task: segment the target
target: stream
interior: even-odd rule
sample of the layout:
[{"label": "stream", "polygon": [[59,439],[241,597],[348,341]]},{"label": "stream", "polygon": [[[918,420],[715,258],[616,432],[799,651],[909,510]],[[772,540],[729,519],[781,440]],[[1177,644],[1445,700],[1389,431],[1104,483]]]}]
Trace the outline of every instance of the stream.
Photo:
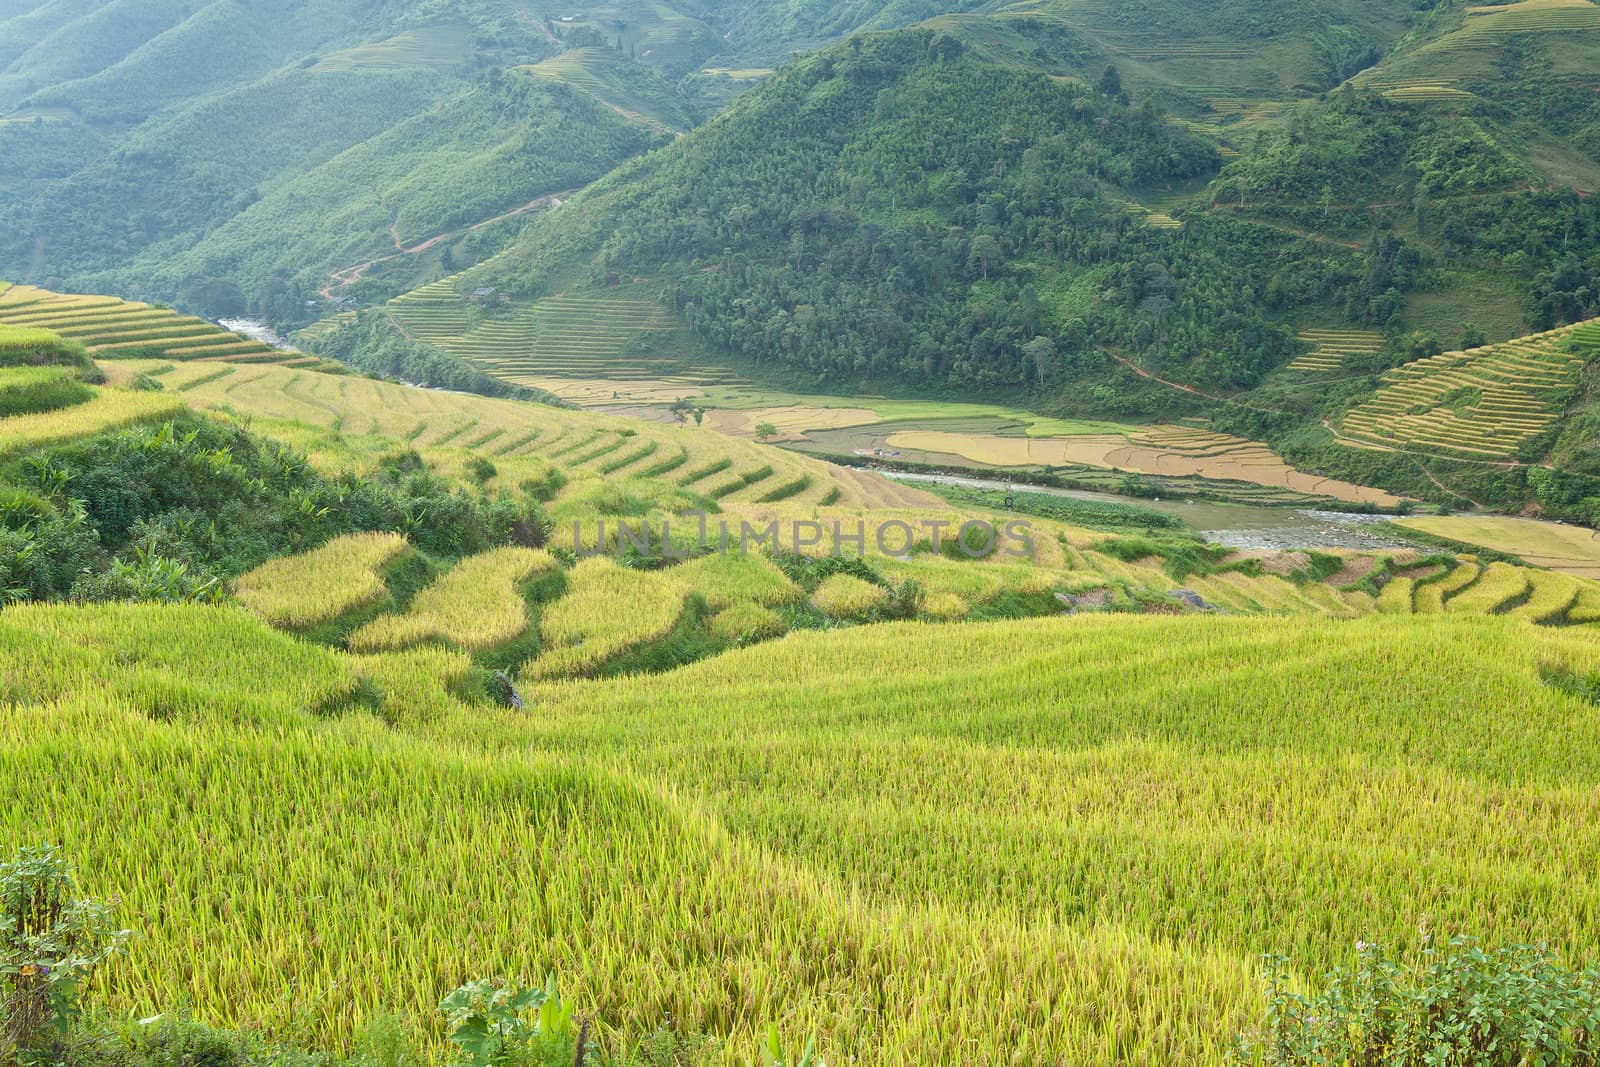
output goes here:
[{"label": "stream", "polygon": [[246,319],[222,319],[217,323],[223,328],[252,340],[258,341],[289,352],[297,352],[300,350],[291,345],[268,324],[256,320]]}]

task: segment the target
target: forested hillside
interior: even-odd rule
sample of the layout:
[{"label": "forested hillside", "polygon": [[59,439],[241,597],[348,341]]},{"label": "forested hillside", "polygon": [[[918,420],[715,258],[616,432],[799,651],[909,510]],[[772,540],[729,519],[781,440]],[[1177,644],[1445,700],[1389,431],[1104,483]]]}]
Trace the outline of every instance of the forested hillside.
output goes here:
[{"label": "forested hillside", "polygon": [[685,320],[715,348],[839,387],[882,376],[937,386],[1053,386],[1103,362],[1099,347],[1123,349],[1221,386],[1249,385],[1293,352],[1293,334],[1270,316],[1298,302],[1358,293],[1361,274],[1354,257],[1330,257],[1292,239],[1248,233],[1221,219],[1178,234],[1150,225],[1131,201],[1135,194],[1210,178],[1221,164],[1215,149],[1190,131],[1103,92],[974,57],[952,36],[920,30],[861,37],[797,63],[697,133],[608,178],[562,209],[533,223],[518,248],[472,276],[529,296],[574,279],[592,281],[613,275],[658,275]]},{"label": "forested hillside", "polygon": [[[231,0],[39,0],[0,7],[0,275],[86,290],[184,302],[190,310],[221,314],[245,309],[283,324],[307,318],[306,300],[323,300],[331,272],[447,237],[391,266],[377,289],[394,292],[489,255],[516,231],[514,226],[466,230],[538,199],[579,188],[658,140],[688,127],[749,81],[699,73],[710,62],[738,68],[746,42],[725,27],[745,12],[740,4],[597,5],[577,15],[554,3],[475,0],[235,3]],[[821,17],[775,22],[751,3],[752,47],[784,51],[789,35],[844,32],[858,19]],[[360,298],[371,285],[335,293]]]}]

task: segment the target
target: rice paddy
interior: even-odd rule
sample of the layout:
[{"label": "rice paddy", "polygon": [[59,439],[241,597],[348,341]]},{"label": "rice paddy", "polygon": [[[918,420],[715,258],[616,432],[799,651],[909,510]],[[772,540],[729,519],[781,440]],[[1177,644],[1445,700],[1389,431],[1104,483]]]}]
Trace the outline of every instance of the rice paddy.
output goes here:
[{"label": "rice paddy", "polygon": [[[1581,954],[1600,934],[1593,866],[1599,773],[1593,707],[1544,682],[1550,670],[1600,671],[1600,584],[1581,575],[1391,551],[1315,561],[1301,553],[1200,554],[1192,541],[1134,541],[1044,518],[976,560],[922,543],[924,520],[954,524],[986,513],[727,433],[269,366],[132,360],[127,374],[158,374],[162,393],[108,388],[45,417],[66,420],[98,404],[154,403],[227,413],[343,472],[410,448],[440,478],[539,498],[550,521],[548,550],[509,547],[398,577],[419,556],[399,534],[352,536],[257,569],[233,584],[237,606],[12,606],[0,616],[0,847],[44,834],[64,842],[94,891],[120,897],[141,938],[99,989],[115,1010],[148,1014],[184,1002],[203,1020],[342,1047],[374,1015],[394,1009],[438,1047],[435,1007],[442,993],[476,974],[556,975],[611,1047],[668,1017],[727,1039],[710,1063],[742,1066],[760,1027],[816,1039],[828,1061],[877,1065],[1012,1062],[1217,1063],[1258,1010],[1253,977],[1262,952],[1288,952],[1307,981],[1347,960],[1357,939],[1397,942],[1417,929],[1536,941]],[[978,438],[1022,456],[1088,438],[1125,470],[1130,448],[1270,481],[1260,446],[1189,427],[1158,427],[1135,437],[1064,424]],[[674,544],[697,536],[694,516],[776,532],[750,552],[624,562],[594,555],[599,523],[673,524]],[[860,568],[835,573],[817,543],[784,544],[803,525],[862,531]],[[509,671],[525,710],[506,710],[485,696],[485,666]],[[49,440],[22,415],[0,420],[0,442]],[[860,412],[796,404],[783,429],[803,433],[821,416]],[[1549,559],[1577,561],[1584,547],[1541,524]],[[912,534],[885,548],[870,531],[897,521]],[[0,374],[5,383],[60,370],[27,366]],[[746,407],[749,429],[783,411]]]},{"label": "rice paddy", "polygon": [[1348,329],[1304,329],[1298,336],[1299,341],[1313,346],[1313,351],[1298,357],[1289,364],[1288,370],[1312,374],[1326,374],[1342,371],[1346,356],[1370,356],[1378,354],[1387,344],[1383,334],[1376,331]]},{"label": "rice paddy", "polygon": [[20,284],[0,293],[0,327],[48,331],[70,341],[80,342],[95,358],[225,359],[235,361],[306,361],[306,357],[280,351],[267,344],[240,336],[205,320],[162,307],[101,296],[77,296],[56,293]]},{"label": "rice paddy", "polygon": [[1559,416],[1577,389],[1581,369],[1595,351],[1595,323],[1535,335],[1500,344],[1418,360],[1384,374],[1377,395],[1347,413],[1339,426],[1342,436],[1364,445],[1477,459],[1514,459],[1519,446],[1546,430]]},{"label": "rice paddy", "polygon": [[1586,528],[1507,516],[1463,516],[1409,516],[1395,521],[1399,525],[1461,544],[1478,546],[1514,556],[1535,566],[1578,577],[1600,579],[1600,535]]},{"label": "rice paddy", "polygon": [[349,648],[363,652],[401,650],[434,640],[473,655],[497,650],[525,636],[532,627],[524,594],[530,583],[557,572],[556,560],[543,551],[510,546],[464,560],[419,593],[405,614],[380,616],[349,636]]},{"label": "rice paddy", "polygon": [[133,392],[116,389],[96,389],[89,400],[58,409],[16,415],[0,419],[0,456],[9,456],[32,449],[79,439],[145,422],[159,421],[183,409],[182,400],[159,393]]},{"label": "rice paddy", "polygon": [[[1581,958],[1600,936],[1594,879],[1600,740],[1591,706],[1542,682],[1550,663],[1581,672],[1600,667],[1600,644],[1590,632],[1537,630],[1512,619],[1250,620],[1085,617],[952,627],[911,624],[794,635],[661,676],[534,685],[525,715],[451,695],[466,661],[445,651],[353,656],[277,635],[237,608],[126,606],[12,608],[0,614],[0,843],[59,839],[94,892],[117,896],[140,935],[100,989],[114,1009],[142,1016],[183,1000],[199,1019],[342,1046],[375,1014],[394,1009],[433,1039],[440,992],[477,973],[556,974],[608,1044],[672,1018],[729,1039],[714,1064],[740,1065],[768,1020],[833,1061],[880,1065],[1026,1061],[1222,1064],[1231,1037],[1256,1017],[1259,954],[1286,951],[1307,979],[1350,959],[1356,940],[1408,945],[1418,930],[1551,944]],[[387,710],[327,711],[363,685]]]},{"label": "rice paddy", "polygon": [[235,580],[232,591],[239,602],[272,626],[295,631],[307,631],[388,601],[389,592],[382,572],[412,551],[407,539],[399,534],[368,533],[340,537],[308,553],[275,559]]},{"label": "rice paddy", "polygon": [[1264,445],[1225,435],[1187,427],[1155,426],[1119,435],[1088,434],[1051,438],[1032,438],[948,431],[914,430],[892,434],[887,440],[895,448],[956,456],[981,464],[1004,468],[1077,464],[1174,477],[1194,477],[1252,484],[1348,502],[1395,508],[1400,500],[1387,492],[1301,472],[1289,466]]},{"label": "rice paddy", "polygon": [[665,308],[651,301],[598,295],[549,297],[527,305],[491,303],[487,307],[470,303],[447,278],[390,301],[386,309],[409,335],[472,362],[510,383],[546,389],[573,379],[591,378],[613,383],[613,392],[634,381],[655,381],[664,378],[677,390],[671,398],[692,394],[697,387],[715,383],[719,378],[682,370],[675,361],[634,352],[634,346],[652,332],[675,327]]}]

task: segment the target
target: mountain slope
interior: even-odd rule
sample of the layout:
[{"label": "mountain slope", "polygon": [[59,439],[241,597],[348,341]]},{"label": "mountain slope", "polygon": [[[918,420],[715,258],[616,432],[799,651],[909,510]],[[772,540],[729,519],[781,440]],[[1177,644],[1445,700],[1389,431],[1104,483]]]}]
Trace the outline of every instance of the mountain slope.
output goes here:
[{"label": "mountain slope", "polygon": [[1080,86],[972,56],[951,36],[920,30],[859,37],[788,68],[714,121],[659,153],[618,172],[532,227],[516,248],[466,278],[528,295],[616,275],[655,276],[692,327],[713,345],[770,368],[846,385],[873,376],[931,384],[1015,386],[1069,375],[1080,364],[1102,365],[1096,343],[1148,351],[1155,362],[1219,382],[1250,381],[1292,351],[1292,338],[1263,319],[1263,310],[1287,298],[1267,293],[1268,270],[1306,271],[1306,286],[1338,287],[1326,264],[1300,256],[1290,241],[1257,241],[1248,256],[1225,262],[1209,246],[1227,239],[1225,222],[1194,238],[1148,225],[1131,201],[1136,193],[1206,178],[1218,167],[1216,152],[1190,132]]},{"label": "mountain slope", "polygon": [[[750,44],[721,26],[746,19],[759,5],[736,2],[599,3],[576,15],[555,0],[377,0],[243,3],[238,0],[51,0],[0,6],[0,272],[47,284],[174,300],[227,286],[257,313],[285,324],[301,318],[336,271],[517,209],[539,197],[588,183],[653,142],[696,125],[704,111],[753,82],[699,73],[714,57],[733,70],[747,67]],[[391,295],[441,269],[491,254],[511,235],[509,226],[447,245],[346,296],[378,288]],[[756,17],[762,49],[817,27]],[[576,91],[585,101],[506,88],[521,72]],[[851,17],[818,17],[831,33],[850,28]]]}]

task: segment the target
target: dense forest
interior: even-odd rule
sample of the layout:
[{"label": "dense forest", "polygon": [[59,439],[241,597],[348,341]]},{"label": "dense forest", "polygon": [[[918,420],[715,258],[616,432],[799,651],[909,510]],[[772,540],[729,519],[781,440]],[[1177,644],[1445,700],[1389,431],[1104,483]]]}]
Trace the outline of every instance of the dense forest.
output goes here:
[{"label": "dense forest", "polygon": [[1285,308],[1409,284],[1401,265],[1370,278],[1359,256],[1331,255],[1291,239],[1221,219],[1201,221],[1180,234],[1150,227],[1129,204],[1133,193],[1210,178],[1220,166],[1215,148],[1150,108],[1131,106],[1117,95],[982,61],[953,39],[926,30],[860,37],[796,64],[696,134],[613,176],[559,215],[533,224],[523,243],[530,252],[495,265],[494,276],[529,296],[581,262],[590,275],[662,275],[687,323],[710,342],[759,365],[795,370],[839,386],[878,375],[949,386],[1024,386],[1059,382],[1109,348],[1217,388],[1247,387],[1294,352],[1291,330],[1273,320]]}]

